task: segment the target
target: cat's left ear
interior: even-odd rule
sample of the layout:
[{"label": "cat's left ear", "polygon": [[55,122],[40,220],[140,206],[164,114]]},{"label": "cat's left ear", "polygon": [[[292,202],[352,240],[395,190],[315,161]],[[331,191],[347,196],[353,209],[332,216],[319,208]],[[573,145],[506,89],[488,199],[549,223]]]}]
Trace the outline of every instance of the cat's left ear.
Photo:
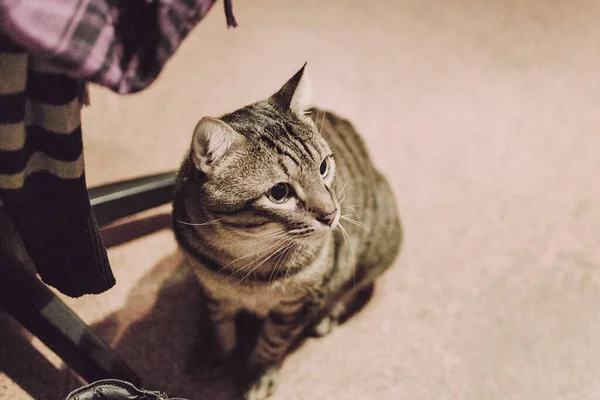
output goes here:
[{"label": "cat's left ear", "polygon": [[309,81],[305,73],[306,62],[299,71],[287,82],[283,85],[279,91],[272,96],[272,97],[280,108],[287,111],[289,109],[299,115],[304,115],[311,106],[310,91]]}]

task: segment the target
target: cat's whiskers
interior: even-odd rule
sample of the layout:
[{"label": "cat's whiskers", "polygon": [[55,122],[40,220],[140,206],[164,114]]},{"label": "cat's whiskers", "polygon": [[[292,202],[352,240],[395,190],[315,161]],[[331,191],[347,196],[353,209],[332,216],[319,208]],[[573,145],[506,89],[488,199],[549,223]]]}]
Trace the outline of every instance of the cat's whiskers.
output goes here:
[{"label": "cat's whiskers", "polygon": [[[297,241],[297,235],[291,235],[287,238],[290,239],[288,243],[284,245],[253,268],[240,282],[247,278],[251,273],[261,266],[273,256],[277,254],[279,255],[279,259],[273,269],[269,278],[269,286],[272,282],[272,277],[281,269],[291,254],[294,250],[298,251],[299,247],[309,239],[310,235],[304,236],[301,242]],[[308,232],[312,232],[314,230],[311,228],[303,228],[295,231]],[[259,260],[256,260],[244,266],[244,270],[251,264]],[[286,269],[286,277],[287,275],[290,269]],[[289,233],[296,232],[294,231],[287,231]]]},{"label": "cat's whiskers", "polygon": [[[238,283],[239,284],[243,282],[246,279],[255,271],[263,265],[270,259],[284,249],[290,244],[286,242],[286,244],[270,254],[259,263],[255,266],[249,271],[246,274]],[[242,269],[245,269],[250,265],[253,263],[251,262],[246,266]]]},{"label": "cat's whiskers", "polygon": [[295,258],[300,250],[306,243],[309,239],[309,237],[306,237],[299,241],[295,251],[292,257]]},{"label": "cat's whiskers", "polygon": [[[247,243],[240,243],[239,240],[234,243],[219,241],[217,246],[223,248],[232,249],[241,248],[251,246]],[[277,232],[277,235],[275,235],[262,237],[257,240],[250,239],[247,241],[251,241],[253,246],[267,242],[276,239],[278,234],[279,236],[283,231],[281,232]],[[207,240],[196,239],[196,241],[209,245],[214,246],[215,244],[214,242],[206,241]]]},{"label": "cat's whiskers", "polygon": [[323,127],[325,122],[326,114],[328,112],[324,111],[323,112],[323,116],[320,130],[319,131],[319,135],[323,134],[322,133]]},{"label": "cat's whiskers", "polygon": [[345,196],[344,192],[350,180],[350,177],[343,186],[339,193],[336,194],[336,197],[339,198],[343,196],[344,196],[339,202],[340,204],[345,200]]},{"label": "cat's whiskers", "polygon": [[341,206],[341,213],[342,211],[342,214],[344,209],[348,209],[352,211],[352,213],[350,214],[345,214],[346,216],[348,215],[352,215],[357,216],[358,214],[358,213],[354,207],[355,206]]},{"label": "cat's whiskers", "polygon": [[246,247],[259,245],[276,239],[276,236],[263,238],[259,240],[253,240],[251,245],[247,243],[236,241],[235,243],[231,242],[218,241],[218,245],[216,247],[214,242],[204,240],[196,239],[199,242],[218,248],[236,251],[238,249]]},{"label": "cat's whiskers", "polygon": [[[305,237],[298,242],[294,251],[292,255],[292,259],[295,259],[298,254],[300,250],[309,239],[309,237]],[[283,280],[285,282],[289,274],[289,267],[288,269],[287,267],[285,276]]]},{"label": "cat's whiskers", "polygon": [[[277,253],[278,249],[272,252],[267,251],[281,245],[282,241],[278,241],[274,246],[272,246],[268,249],[264,249],[265,254],[259,256],[255,259],[249,262],[243,266],[235,269],[224,279],[227,280],[229,279],[238,273],[242,273],[256,263],[259,263],[259,266],[269,258],[273,255]],[[237,283],[241,283],[247,276],[245,276]],[[253,272],[254,268],[251,272],[249,273]]]},{"label": "cat's whiskers", "polygon": [[[248,240],[253,240],[254,244],[263,243],[269,240],[273,240],[279,236],[287,231],[284,229],[280,229],[273,232],[269,232],[261,235],[254,236]],[[198,226],[202,226],[213,225],[224,219],[220,218],[200,223],[194,223],[180,220],[176,220],[176,222],[184,225],[197,227]],[[244,247],[248,245],[245,243],[239,243],[239,239],[236,243],[229,243],[223,242],[219,243],[219,246],[225,246],[229,248]],[[213,243],[203,240],[195,239],[206,244],[213,244]]]},{"label": "cat's whiskers", "polygon": [[[355,207],[358,207],[358,205],[354,204],[347,205],[343,205],[343,201],[344,202],[346,198],[345,194],[342,199],[339,202],[341,209],[340,215],[341,213],[345,217],[352,214],[356,217],[358,217],[358,213]],[[344,209],[348,209],[352,211],[354,212],[350,214],[345,214],[343,213]],[[345,190],[345,185],[344,188]]]},{"label": "cat's whiskers", "polygon": [[347,248],[349,251],[352,258],[352,272],[353,282],[354,286],[356,286],[355,275],[355,256],[354,251],[352,247],[352,243],[349,235],[346,230],[343,226],[341,222],[338,224],[347,244]]},{"label": "cat's whiskers", "polygon": [[178,223],[180,223],[184,225],[193,226],[204,226],[214,224],[217,222],[221,221],[223,219],[214,219],[216,220],[212,220],[200,223],[194,223],[178,220],[175,221]]},{"label": "cat's whiskers", "polygon": [[[312,231],[311,227],[299,230],[289,231],[283,229],[256,237],[261,240],[253,240],[253,246],[261,243],[270,242],[267,245],[249,254],[244,255],[235,259],[228,264],[222,267],[219,272],[228,267],[232,264],[246,258],[249,258],[263,252],[267,252],[276,247],[286,240],[294,241],[293,240],[309,236]],[[226,245],[232,248],[238,247],[249,247],[248,243],[238,244],[228,244]],[[235,272],[239,272],[240,269],[244,269],[261,260],[261,256],[259,258],[250,262]]]},{"label": "cat's whiskers", "polygon": [[237,247],[247,247],[250,245],[246,241],[250,242],[254,245],[277,239],[279,236],[283,236],[286,232],[283,228],[274,232],[270,232],[262,235],[256,236],[251,237],[245,240],[243,240],[240,244],[240,240],[235,239],[231,239],[232,242],[234,241],[235,243],[227,243],[227,246],[234,248]]},{"label": "cat's whiskers", "polygon": [[284,248],[281,252],[281,255],[275,267],[272,271],[269,278],[269,283],[267,284],[271,285],[273,277],[280,270],[281,266],[283,266],[289,254],[293,249],[296,242],[290,241]]},{"label": "cat's whiskers", "polygon": [[[296,248],[293,254],[292,253],[292,258],[295,259],[304,251],[304,247],[309,239],[310,238],[305,238],[297,244]],[[310,288],[308,284],[304,282],[298,281],[300,282],[296,282],[297,285],[302,287],[304,291],[305,290],[310,290]],[[288,276],[290,271],[290,267],[288,266],[287,270],[286,268],[286,273],[283,280],[284,286],[285,288],[285,282],[288,280]]]},{"label": "cat's whiskers", "polygon": [[[282,231],[279,235],[269,239],[269,240],[273,241],[268,245],[263,247],[259,250],[252,252],[252,253],[238,258],[231,263],[238,261],[241,259],[251,257],[263,252],[267,252],[265,256],[271,253],[267,253],[272,249],[277,247],[286,242],[290,240],[290,238],[286,231]],[[238,268],[238,271],[245,269],[249,266],[256,262],[260,262],[263,256],[262,255],[249,262],[242,267]],[[276,252],[280,250],[275,250]]]},{"label": "cat's whiskers", "polygon": [[282,237],[286,235],[287,231],[285,229],[281,229],[273,232],[269,232],[262,235],[253,236],[247,240],[254,242],[255,243],[263,242],[267,240],[273,240],[276,238]]},{"label": "cat's whiskers", "polygon": [[262,252],[264,252],[278,246],[282,241],[286,240],[285,236],[282,237],[277,239],[275,243],[270,243],[269,245],[265,246],[260,249],[253,252],[249,254],[247,254],[237,258],[220,268],[218,272],[220,272],[236,262],[246,258],[254,256]]},{"label": "cat's whiskers", "polygon": [[371,231],[370,230],[365,224],[359,221],[349,217],[342,215],[340,218],[359,227],[363,229],[367,232]]},{"label": "cat's whiskers", "polygon": [[275,266],[276,267],[272,268],[271,273],[269,277],[269,282],[268,284],[270,285],[273,276],[279,265],[282,261],[286,250],[289,246],[293,245],[293,242],[288,242],[281,249],[277,251],[277,256],[274,257],[273,261],[278,260],[275,262]]},{"label": "cat's whiskers", "polygon": [[330,148],[333,148],[334,146],[331,138],[327,138],[323,137],[322,138]]}]

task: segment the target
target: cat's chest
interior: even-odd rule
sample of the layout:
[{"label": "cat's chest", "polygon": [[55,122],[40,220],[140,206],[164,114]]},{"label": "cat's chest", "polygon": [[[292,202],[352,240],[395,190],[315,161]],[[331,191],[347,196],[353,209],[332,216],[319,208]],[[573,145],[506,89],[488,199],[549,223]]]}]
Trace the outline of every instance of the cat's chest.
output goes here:
[{"label": "cat's chest", "polygon": [[299,287],[293,287],[274,284],[234,284],[221,276],[199,266],[195,270],[198,278],[209,295],[231,311],[241,310],[244,309],[265,318],[270,310],[276,309],[283,303],[295,301],[302,297],[306,294],[306,290]]},{"label": "cat's chest", "polygon": [[285,292],[272,289],[267,290],[261,290],[249,291],[242,301],[237,303],[239,306],[260,316],[265,317],[272,310],[279,308],[281,304],[294,300],[302,296],[298,293],[287,291]]}]

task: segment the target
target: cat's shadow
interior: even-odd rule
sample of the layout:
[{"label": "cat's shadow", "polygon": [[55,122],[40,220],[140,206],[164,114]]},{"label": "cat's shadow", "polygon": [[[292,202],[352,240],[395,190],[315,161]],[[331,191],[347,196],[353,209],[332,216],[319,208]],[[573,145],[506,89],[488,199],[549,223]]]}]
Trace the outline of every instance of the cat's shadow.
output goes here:
[{"label": "cat's shadow", "polygon": [[[181,397],[189,399],[201,399],[222,400],[239,398],[240,389],[232,376],[206,367],[203,362],[212,344],[205,320],[202,291],[190,268],[183,261],[181,254],[177,251],[161,260],[155,267],[134,286],[124,307],[92,326],[93,330],[108,343],[143,380],[145,389],[164,391],[171,397]],[[153,304],[147,313],[148,304]]]},{"label": "cat's shadow", "polygon": [[[189,399],[231,400],[242,398],[243,389],[235,369],[214,368],[210,363],[211,351],[214,347],[214,338],[207,323],[202,290],[189,264],[185,262],[181,252],[177,250],[164,258],[139,280],[129,293],[125,306],[92,326],[93,330],[111,346],[142,379],[144,388],[164,392],[170,396]],[[253,345],[262,321],[248,315],[238,315],[238,340],[240,344],[236,352],[238,365]],[[351,315],[361,310],[370,299],[374,291],[371,286],[351,307]],[[287,353],[296,351],[309,335],[305,332]]]}]

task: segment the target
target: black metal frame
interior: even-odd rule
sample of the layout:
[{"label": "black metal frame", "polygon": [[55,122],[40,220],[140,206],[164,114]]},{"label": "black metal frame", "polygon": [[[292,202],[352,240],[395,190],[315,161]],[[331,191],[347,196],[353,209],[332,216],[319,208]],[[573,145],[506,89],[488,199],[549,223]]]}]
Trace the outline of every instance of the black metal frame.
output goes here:
[{"label": "black metal frame", "polygon": [[[119,379],[127,381],[137,386],[142,386],[142,381],[113,350],[108,347],[76,314],[49,289],[27,268],[17,260],[7,259],[0,254],[0,307],[57,354],[66,364],[87,382],[92,382],[103,379]],[[99,225],[105,226],[119,219],[171,202],[175,182],[176,172],[169,172],[120,182],[89,189],[89,195],[93,210]]]}]

